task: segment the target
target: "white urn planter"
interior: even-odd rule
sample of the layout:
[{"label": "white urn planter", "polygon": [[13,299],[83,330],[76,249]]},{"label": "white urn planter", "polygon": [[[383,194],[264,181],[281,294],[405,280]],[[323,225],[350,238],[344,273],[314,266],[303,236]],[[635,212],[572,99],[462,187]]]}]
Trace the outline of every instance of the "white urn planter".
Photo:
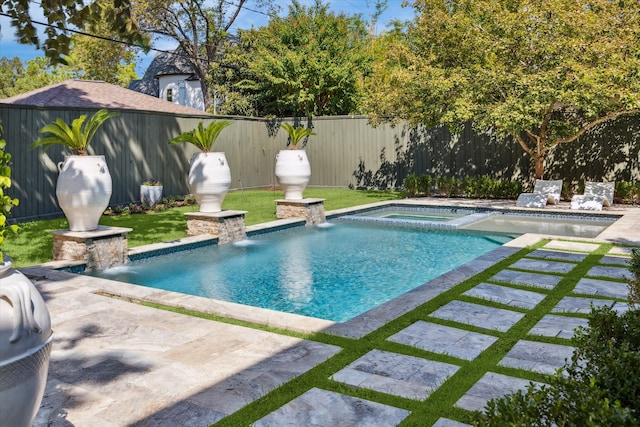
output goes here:
[{"label": "white urn planter", "polygon": [[58,164],[59,173],[56,190],[56,195],[60,206],[68,220],[71,231],[89,231],[97,229],[99,220],[104,211],[107,207],[112,193],[112,180],[104,156],[83,156],[73,155],[66,158],[64,162]]},{"label": "white urn planter", "polygon": [[152,207],[159,203],[162,199],[163,189],[163,185],[146,185],[142,184],[140,190],[140,197],[141,203],[146,205]]},{"label": "white urn planter", "polygon": [[302,194],[308,183],[311,175],[310,165],[305,150],[299,150],[280,150],[276,157],[275,174],[281,189],[284,193],[285,200],[299,200],[303,198]]},{"label": "white urn planter", "polygon": [[52,337],[50,316],[43,299],[31,281],[21,273],[11,268],[13,262],[5,257],[4,261],[0,265],[0,426],[25,427],[31,426],[39,408],[44,392],[49,366]]},{"label": "white urn planter", "polygon": [[200,207],[200,212],[210,213],[215,212],[220,212],[222,203],[231,183],[231,173],[224,152],[203,152],[194,154],[191,160],[188,181],[191,191]]}]

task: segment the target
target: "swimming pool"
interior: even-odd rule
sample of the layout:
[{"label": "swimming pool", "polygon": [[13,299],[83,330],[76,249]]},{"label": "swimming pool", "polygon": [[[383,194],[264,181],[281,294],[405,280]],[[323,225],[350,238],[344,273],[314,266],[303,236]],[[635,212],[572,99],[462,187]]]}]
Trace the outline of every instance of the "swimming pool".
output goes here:
[{"label": "swimming pool", "polygon": [[132,262],[126,266],[86,274],[150,287],[341,322],[346,321],[474,259],[498,247],[512,239],[515,235],[492,232],[432,230],[407,226],[391,227],[376,224],[335,220],[323,226],[301,227],[254,236],[247,240],[225,245],[215,245]]}]

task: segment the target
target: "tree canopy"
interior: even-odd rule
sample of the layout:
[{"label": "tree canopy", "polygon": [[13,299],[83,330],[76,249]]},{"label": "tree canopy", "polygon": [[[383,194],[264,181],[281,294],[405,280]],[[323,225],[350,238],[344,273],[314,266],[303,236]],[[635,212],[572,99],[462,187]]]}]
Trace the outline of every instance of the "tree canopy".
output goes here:
[{"label": "tree canopy", "polygon": [[356,113],[360,111],[364,75],[368,73],[371,64],[367,44],[369,38],[366,23],[358,16],[337,15],[328,11],[328,5],[318,0],[309,8],[293,0],[286,17],[273,17],[267,27],[239,32],[240,41],[227,49],[225,56],[226,68],[218,68],[219,93],[222,97],[221,111],[232,114],[248,114],[262,116],[293,116],[334,115]]},{"label": "tree canopy", "polygon": [[[137,21],[133,18],[130,0],[113,0],[105,10],[103,2],[92,2],[87,4],[82,0],[70,0],[62,2],[44,2],[38,3],[27,0],[0,0],[0,11],[11,19],[11,25],[15,28],[17,41],[24,44],[31,44],[43,49],[45,56],[55,63],[64,62],[63,56],[69,54],[70,40],[68,29],[91,28],[98,24],[107,24],[110,34],[130,44],[144,47],[148,46],[148,39],[141,33]],[[44,40],[39,36],[34,22],[30,13],[30,7],[36,4],[40,7],[47,20]]]},{"label": "tree canopy", "polygon": [[[238,0],[234,2],[226,0],[139,0],[136,4],[136,13],[145,31],[160,37],[168,38],[178,42],[180,50],[186,55],[200,81],[204,99],[205,109],[209,111],[212,107],[212,94],[210,88],[210,68],[221,61],[221,48],[228,39],[230,29],[247,0]],[[269,10],[273,0],[255,0],[256,7]]]},{"label": "tree canopy", "polygon": [[511,136],[534,160],[536,178],[543,178],[545,155],[556,145],[573,141],[602,123],[622,115],[640,112],[640,5],[636,2],[601,0],[578,2],[570,0],[552,0],[541,2],[526,0],[418,0],[413,4],[417,15],[404,38],[394,34],[376,63],[373,77],[369,83],[369,91],[377,94],[369,99],[368,110],[374,123],[401,120],[430,126],[444,124],[455,130],[470,120],[477,129],[496,131],[500,136]]}]

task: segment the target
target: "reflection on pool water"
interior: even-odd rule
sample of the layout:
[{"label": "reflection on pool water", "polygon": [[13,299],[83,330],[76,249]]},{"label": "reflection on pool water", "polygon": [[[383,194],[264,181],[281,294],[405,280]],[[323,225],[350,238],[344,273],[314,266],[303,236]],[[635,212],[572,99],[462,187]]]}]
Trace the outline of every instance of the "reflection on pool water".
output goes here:
[{"label": "reflection on pool water", "polygon": [[256,236],[244,241],[220,246],[216,245],[133,262],[123,267],[87,274],[151,287],[342,322],[394,298],[422,284],[502,245],[515,236],[503,233],[482,233],[474,231],[448,231],[409,227],[390,227],[373,224],[336,221],[321,227],[300,227]]}]

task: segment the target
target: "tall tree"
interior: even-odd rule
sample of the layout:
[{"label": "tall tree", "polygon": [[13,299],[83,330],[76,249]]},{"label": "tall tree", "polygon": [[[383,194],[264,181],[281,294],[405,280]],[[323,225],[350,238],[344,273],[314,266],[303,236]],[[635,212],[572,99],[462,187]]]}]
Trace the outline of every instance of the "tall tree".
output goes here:
[{"label": "tall tree", "polygon": [[[3,57],[0,60],[0,98],[10,97],[53,84],[61,82],[68,79],[82,77],[78,73],[75,67],[62,64],[51,65],[50,60],[44,57],[40,56],[32,59],[23,64],[17,57],[12,60]],[[13,73],[9,77],[8,73]]]},{"label": "tall tree", "polygon": [[101,5],[101,12],[102,20],[90,27],[85,28],[86,32],[100,37],[94,37],[81,34],[72,34],[71,39],[71,47],[68,62],[70,66],[77,68],[79,73],[86,79],[99,80],[127,87],[130,81],[137,78],[135,70],[135,52],[140,49],[111,39],[111,33],[107,18],[113,5],[105,0],[97,0]]},{"label": "tall tree", "polygon": [[338,115],[359,112],[363,77],[370,69],[370,57],[366,48],[369,37],[366,24],[359,16],[338,15],[328,12],[328,5],[319,0],[309,7],[302,6],[297,0],[293,0],[286,17],[276,17],[271,19],[267,27],[240,32],[240,43],[229,49],[224,61],[234,66],[234,71],[223,70],[223,81],[231,79],[234,87],[220,93],[225,96],[221,108],[228,113],[240,113],[248,111],[261,116],[291,116]]},{"label": "tall tree", "polygon": [[436,125],[444,124],[456,129],[471,119],[476,128],[496,130],[500,136],[510,136],[533,158],[536,178],[543,178],[545,155],[555,146],[577,140],[583,134],[622,115],[640,113],[640,6],[638,2],[602,0],[579,2],[571,0],[551,0],[540,2],[525,0],[415,0],[414,7],[417,13],[405,40],[397,39],[390,43],[383,60],[377,64],[369,89],[380,96],[369,99],[368,108],[373,122],[407,120],[414,124]]},{"label": "tall tree", "polygon": [[[175,40],[192,65],[201,85],[206,110],[212,110],[212,94],[210,89],[209,78],[212,65],[221,60],[221,47],[229,36],[229,30],[248,0],[237,0],[233,2],[226,0],[140,0],[136,5],[141,24],[145,31],[163,37]],[[271,10],[272,0],[254,0],[257,8]]]},{"label": "tall tree", "polygon": [[[125,42],[144,47],[148,45],[148,41],[139,30],[137,22],[133,18],[130,0],[112,0],[113,7],[103,10],[101,2],[94,2],[87,4],[82,0],[70,0],[57,2],[45,1],[39,3],[26,0],[0,0],[0,13],[11,18],[11,24],[16,30],[16,36],[19,43],[31,44],[43,49],[45,56],[55,63],[64,62],[63,55],[69,54],[70,39],[67,29],[92,28],[94,24],[102,23],[108,25],[110,33],[119,37]],[[46,19],[46,25],[44,42],[40,37],[30,13],[30,7],[35,4],[39,5]]]}]

